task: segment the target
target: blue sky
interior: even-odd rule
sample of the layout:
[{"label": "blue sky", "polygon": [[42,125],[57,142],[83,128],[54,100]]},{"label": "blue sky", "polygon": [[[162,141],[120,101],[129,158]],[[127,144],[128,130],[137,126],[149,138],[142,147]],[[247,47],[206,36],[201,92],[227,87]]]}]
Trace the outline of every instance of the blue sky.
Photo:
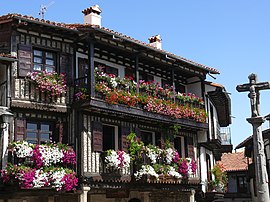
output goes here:
[{"label": "blue sky", "polygon": [[[251,125],[246,122],[246,118],[250,116],[250,107],[247,93],[238,93],[235,89],[236,85],[248,82],[248,75],[253,72],[258,74],[259,81],[270,81],[270,66],[269,62],[270,56],[270,1],[266,0],[255,1],[247,0],[203,0],[205,1],[195,0],[188,1],[180,0],[157,1],[149,0],[147,1],[143,0],[129,1],[125,0],[97,1],[73,1],[53,0],[54,4],[49,7],[45,15],[45,19],[58,22],[71,23],[83,23],[83,17],[82,10],[97,3],[103,11],[102,16],[102,25],[106,27],[133,37],[139,40],[147,42],[148,37],[157,34],[161,34],[164,49],[175,54],[218,69],[221,73],[215,80],[208,76],[208,80],[222,84],[226,87],[227,91],[231,93],[233,122],[231,126],[233,144],[235,146],[242,141],[252,133]],[[37,0],[0,0],[0,15],[11,13],[18,13],[38,17],[40,5],[48,5],[52,0],[41,1]],[[261,115],[266,115],[270,113],[270,106],[269,102],[270,94],[270,90],[261,93]],[[263,128],[268,127],[268,123],[265,123]]]}]

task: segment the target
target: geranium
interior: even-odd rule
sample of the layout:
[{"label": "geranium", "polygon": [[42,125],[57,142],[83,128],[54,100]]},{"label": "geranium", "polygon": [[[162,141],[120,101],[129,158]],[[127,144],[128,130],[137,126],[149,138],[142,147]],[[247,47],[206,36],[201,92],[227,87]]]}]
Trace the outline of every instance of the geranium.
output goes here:
[{"label": "geranium", "polygon": [[38,89],[42,92],[47,92],[49,96],[53,96],[58,95],[65,94],[67,90],[66,82],[64,74],[59,74],[56,72],[50,72],[42,71],[40,72],[29,72],[27,75],[30,80],[36,84],[37,88]]},{"label": "geranium", "polygon": [[[123,78],[117,77],[112,74],[108,74],[104,73],[102,67],[98,67],[100,68],[96,68],[95,74],[96,82],[95,91],[102,93],[105,98],[105,101],[110,104],[124,104],[129,106],[134,107],[138,106],[150,112],[156,113],[172,117],[173,118],[185,118],[194,120],[198,122],[206,122],[207,114],[203,108],[203,100],[195,95],[190,93],[187,94],[174,92],[173,88],[167,85],[163,89],[159,84],[152,81],[150,82],[145,82],[144,80],[140,80],[138,84],[134,81],[129,78]],[[176,103],[173,98],[176,96]],[[136,88],[139,88],[139,92],[137,92]]]},{"label": "geranium", "polygon": [[124,168],[128,168],[130,165],[130,156],[126,152],[118,150],[117,152],[113,150],[109,150],[105,152],[107,154],[105,158],[106,167],[108,168],[119,169]]}]

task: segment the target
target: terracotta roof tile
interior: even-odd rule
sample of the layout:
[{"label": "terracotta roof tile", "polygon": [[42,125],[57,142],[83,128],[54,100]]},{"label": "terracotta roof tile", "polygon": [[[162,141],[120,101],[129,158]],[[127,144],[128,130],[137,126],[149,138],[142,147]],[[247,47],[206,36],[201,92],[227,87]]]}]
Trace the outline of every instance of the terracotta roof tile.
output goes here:
[{"label": "terracotta roof tile", "polygon": [[225,168],[226,171],[244,171],[248,169],[248,163],[251,163],[251,159],[248,159],[248,158],[244,156],[244,152],[238,152],[236,153],[223,153],[221,159],[220,163],[221,162]]},{"label": "terracotta roof tile", "polygon": [[215,74],[219,74],[220,73],[217,69],[203,65],[193,61],[166,51],[165,50],[161,50],[154,47],[147,43],[138,40],[131,37],[107,28],[94,25],[74,24],[59,23],[47,20],[46,21],[42,19],[32,17],[32,16],[23,15],[15,13],[11,14],[9,12],[9,14],[1,16],[0,17],[0,22],[2,22],[16,18],[24,19],[30,21],[43,24],[48,25],[65,28],[67,29],[76,30],[83,27],[85,28],[90,27],[94,28],[97,30],[101,30],[105,31],[114,35],[118,35],[118,36],[131,41],[140,45],[142,45],[152,49],[158,52],[160,52],[176,59],[178,59],[191,64],[208,71]]}]

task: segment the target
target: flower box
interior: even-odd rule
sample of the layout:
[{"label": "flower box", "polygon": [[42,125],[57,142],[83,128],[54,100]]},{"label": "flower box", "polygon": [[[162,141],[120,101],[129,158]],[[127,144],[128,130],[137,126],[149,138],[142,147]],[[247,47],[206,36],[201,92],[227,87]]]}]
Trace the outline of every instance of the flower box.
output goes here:
[{"label": "flower box", "polygon": [[12,150],[14,156],[17,160],[13,164],[9,163],[5,169],[1,171],[1,177],[4,183],[8,184],[13,183],[17,184],[20,189],[38,189],[42,188],[54,189],[58,191],[64,190],[69,191],[73,190],[77,187],[78,179],[75,173],[72,169],[66,167],[71,166],[76,163],[76,157],[75,153],[72,148],[62,144],[56,144],[35,145],[24,141],[22,142],[15,142],[8,147]]}]

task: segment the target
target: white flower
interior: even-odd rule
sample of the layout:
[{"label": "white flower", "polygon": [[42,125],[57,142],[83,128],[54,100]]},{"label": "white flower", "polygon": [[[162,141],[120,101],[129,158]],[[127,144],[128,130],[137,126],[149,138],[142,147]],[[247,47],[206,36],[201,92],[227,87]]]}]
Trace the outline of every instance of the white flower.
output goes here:
[{"label": "white flower", "polygon": [[116,88],[118,84],[116,81],[116,80],[113,76],[113,79],[112,77],[110,81],[113,87]]},{"label": "white flower", "polygon": [[146,147],[146,154],[149,159],[150,159],[152,164],[155,164],[157,162],[157,158],[158,159],[161,152],[161,150],[157,148],[157,150],[152,149],[148,147]]},{"label": "white flower", "polygon": [[52,147],[45,145],[40,145],[39,148],[39,152],[40,150],[42,160],[45,166],[50,166],[50,165],[59,163],[64,155],[62,150],[58,150],[60,149],[57,147]]},{"label": "white flower", "polygon": [[129,168],[130,166],[130,155],[124,152],[123,155],[122,167],[125,168]]},{"label": "white flower", "polygon": [[157,174],[152,166],[148,165],[142,165],[142,168],[134,174],[136,180],[137,180],[141,179],[143,175],[149,175],[155,177],[157,180],[159,176],[158,174]]},{"label": "white flower", "polygon": [[51,183],[53,188],[56,188],[57,191],[61,190],[65,182],[63,181],[62,180],[66,173],[64,169],[62,168],[58,168],[60,169],[52,172],[50,177],[52,178],[52,183]]},{"label": "white flower", "polygon": [[14,145],[15,151],[16,149],[16,154],[18,158],[22,158],[31,157],[32,155],[32,150],[33,152],[32,145],[32,144],[27,143],[29,142],[24,141],[22,142],[16,142]]},{"label": "white flower", "polygon": [[105,163],[107,164],[106,167],[108,168],[112,167],[114,168],[118,168],[118,165],[121,163],[119,159],[118,160],[118,155],[116,151],[112,150],[111,149],[109,156],[108,154],[105,158]]},{"label": "white flower", "polygon": [[166,163],[169,164],[171,163],[174,155],[174,150],[171,148],[169,148],[165,150],[166,159]]},{"label": "white flower", "polygon": [[126,168],[130,167],[130,155],[126,153],[123,151],[119,151],[117,152],[113,150],[109,150],[108,153],[108,154],[105,158],[106,168],[116,168],[114,169]]},{"label": "white flower", "polygon": [[36,170],[35,175],[35,179],[33,181],[33,186],[34,188],[38,188],[45,187],[49,180],[49,174],[45,172],[44,172],[41,170]]},{"label": "white flower", "polygon": [[170,166],[169,169],[170,170],[166,173],[170,176],[172,176],[178,179],[182,177],[182,175],[176,171],[174,167]]}]

